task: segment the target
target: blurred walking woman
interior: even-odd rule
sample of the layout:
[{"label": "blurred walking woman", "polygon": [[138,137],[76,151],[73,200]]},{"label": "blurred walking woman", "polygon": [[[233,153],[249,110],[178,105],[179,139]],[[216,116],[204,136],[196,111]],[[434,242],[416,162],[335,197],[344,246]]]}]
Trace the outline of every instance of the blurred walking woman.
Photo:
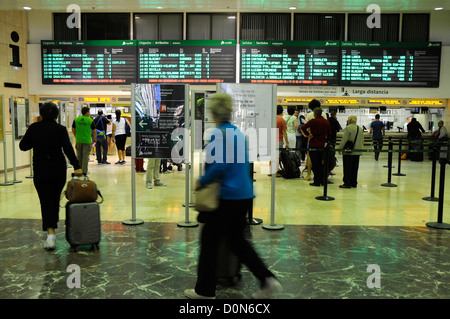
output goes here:
[{"label": "blurred walking woman", "polygon": [[281,290],[281,285],[272,273],[266,267],[252,246],[250,242],[245,239],[244,232],[246,225],[246,216],[248,208],[254,195],[248,159],[247,142],[244,134],[235,126],[230,123],[232,112],[232,101],[230,96],[226,94],[215,94],[211,99],[210,110],[217,127],[214,131],[210,144],[216,146],[206,158],[205,173],[197,182],[197,189],[215,181],[220,181],[220,202],[218,210],[214,212],[209,212],[201,233],[197,280],[195,289],[185,289],[185,295],[190,298],[197,299],[215,299],[217,257],[221,241],[225,239],[230,249],[249,269],[260,282],[262,288],[252,295],[256,298],[268,298],[274,292]]},{"label": "blurred walking woman", "polygon": [[51,102],[43,104],[40,108],[40,113],[42,121],[31,124],[20,142],[19,146],[22,151],[27,151],[33,148],[33,180],[40,201],[42,218],[42,227],[43,231],[47,231],[47,239],[44,243],[44,247],[49,250],[56,249],[56,239],[55,232],[59,218],[59,206],[61,193],[66,182],[67,174],[67,164],[64,155],[66,155],[74,169],[76,175],[82,175],[82,171],[65,127],[56,122],[59,112],[57,106]]}]

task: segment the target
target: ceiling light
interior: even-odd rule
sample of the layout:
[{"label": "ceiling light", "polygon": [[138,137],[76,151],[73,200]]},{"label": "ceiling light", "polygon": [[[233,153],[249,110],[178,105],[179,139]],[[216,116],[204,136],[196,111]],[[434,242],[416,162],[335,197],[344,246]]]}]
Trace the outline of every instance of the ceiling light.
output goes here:
[{"label": "ceiling light", "polygon": [[24,6],[23,9],[26,10],[30,10],[33,8],[26,6]]},{"label": "ceiling light", "polygon": [[163,7],[159,6],[155,8],[159,9],[163,9]]},{"label": "ceiling light", "polygon": [[438,7],[434,8],[434,10],[439,11],[439,10],[443,10],[445,8],[441,7]]},{"label": "ceiling light", "polygon": [[288,8],[290,9],[288,10],[294,10],[298,9],[294,6],[292,6]]},{"label": "ceiling light", "polygon": [[234,15],[227,16],[227,19],[236,19],[236,16],[235,15]]}]

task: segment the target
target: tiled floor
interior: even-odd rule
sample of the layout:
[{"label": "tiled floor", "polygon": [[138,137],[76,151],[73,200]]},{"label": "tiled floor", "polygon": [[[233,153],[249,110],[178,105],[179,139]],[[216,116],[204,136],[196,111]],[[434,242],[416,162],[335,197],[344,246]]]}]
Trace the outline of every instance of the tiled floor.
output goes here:
[{"label": "tiled floor", "polygon": [[[280,231],[267,230],[259,225],[251,226],[249,234],[256,248],[271,270],[277,275],[285,288],[276,298],[450,298],[450,230],[427,228],[425,223],[437,221],[438,203],[425,201],[421,198],[430,195],[431,161],[418,162],[402,161],[403,177],[392,176],[392,182],[399,186],[392,188],[380,186],[387,181],[386,154],[382,154],[380,161],[375,162],[370,155],[364,155],[361,160],[358,189],[339,189],[342,179],[342,165],[336,168],[331,180],[335,183],[328,186],[328,195],[335,197],[334,201],[321,201],[314,198],[323,194],[323,187],[311,187],[305,179],[287,180],[276,177],[275,224],[286,226]],[[57,230],[58,246],[56,251],[48,252],[40,247],[45,236],[41,230],[39,202],[28,169],[17,170],[17,176],[22,183],[0,187],[0,298],[119,298],[134,299],[139,298],[166,299],[183,298],[183,290],[194,286],[198,253],[198,239],[200,227],[178,227],[177,222],[185,221],[184,195],[185,171],[161,175],[168,187],[145,188],[145,174],[136,173],[136,218],[144,220],[144,224],[136,226],[123,225],[122,221],[131,218],[131,167],[129,156],[125,165],[98,166],[92,161],[89,166],[91,179],[96,181],[106,200],[101,206],[102,226],[102,239],[98,252],[83,246],[80,252],[70,252],[64,231],[64,210]],[[271,223],[270,206],[270,178],[260,173],[267,164],[255,165],[255,195],[253,214],[266,225]],[[217,298],[249,298],[257,287],[257,282],[244,267],[242,271],[243,279],[234,287],[218,287]],[[67,267],[71,264],[79,265],[81,270],[81,289],[67,288]],[[369,288],[367,266],[377,264],[381,272],[381,288]],[[444,199],[444,222],[450,222],[450,197]],[[196,212],[191,208],[189,220],[195,220]],[[449,192],[450,182],[447,180],[445,194]],[[114,163],[117,157],[111,156],[108,161]],[[437,177],[436,192],[437,197],[439,179]]]}]

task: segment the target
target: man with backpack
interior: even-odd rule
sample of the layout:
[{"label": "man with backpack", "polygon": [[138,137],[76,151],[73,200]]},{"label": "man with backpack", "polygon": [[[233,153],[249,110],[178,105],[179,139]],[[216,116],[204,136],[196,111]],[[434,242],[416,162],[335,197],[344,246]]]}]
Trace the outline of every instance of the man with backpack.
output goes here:
[{"label": "man with backpack", "polygon": [[108,144],[106,136],[106,131],[107,125],[111,122],[104,115],[102,110],[100,108],[98,111],[98,116],[94,120],[95,127],[97,135],[96,150],[96,154],[98,165],[107,164],[111,164],[107,160]]}]

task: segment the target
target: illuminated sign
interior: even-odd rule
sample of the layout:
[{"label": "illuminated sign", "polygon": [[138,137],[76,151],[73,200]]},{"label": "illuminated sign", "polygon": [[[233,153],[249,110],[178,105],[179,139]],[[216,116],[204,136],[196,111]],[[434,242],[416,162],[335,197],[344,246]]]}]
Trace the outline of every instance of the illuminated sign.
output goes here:
[{"label": "illuminated sign", "polygon": [[41,41],[42,84],[48,84],[130,84],[136,81],[136,41],[107,40],[105,41]]},{"label": "illuminated sign", "polygon": [[406,42],[346,42],[341,42],[341,48],[340,65],[341,63],[340,85],[345,86],[373,86],[396,87],[439,87],[440,66],[441,54],[441,42],[410,43]]},{"label": "illuminated sign", "polygon": [[298,84],[309,85],[323,85],[334,86],[338,85],[339,75],[339,41],[241,41],[241,64],[240,83],[271,83],[285,85],[294,85]]}]

